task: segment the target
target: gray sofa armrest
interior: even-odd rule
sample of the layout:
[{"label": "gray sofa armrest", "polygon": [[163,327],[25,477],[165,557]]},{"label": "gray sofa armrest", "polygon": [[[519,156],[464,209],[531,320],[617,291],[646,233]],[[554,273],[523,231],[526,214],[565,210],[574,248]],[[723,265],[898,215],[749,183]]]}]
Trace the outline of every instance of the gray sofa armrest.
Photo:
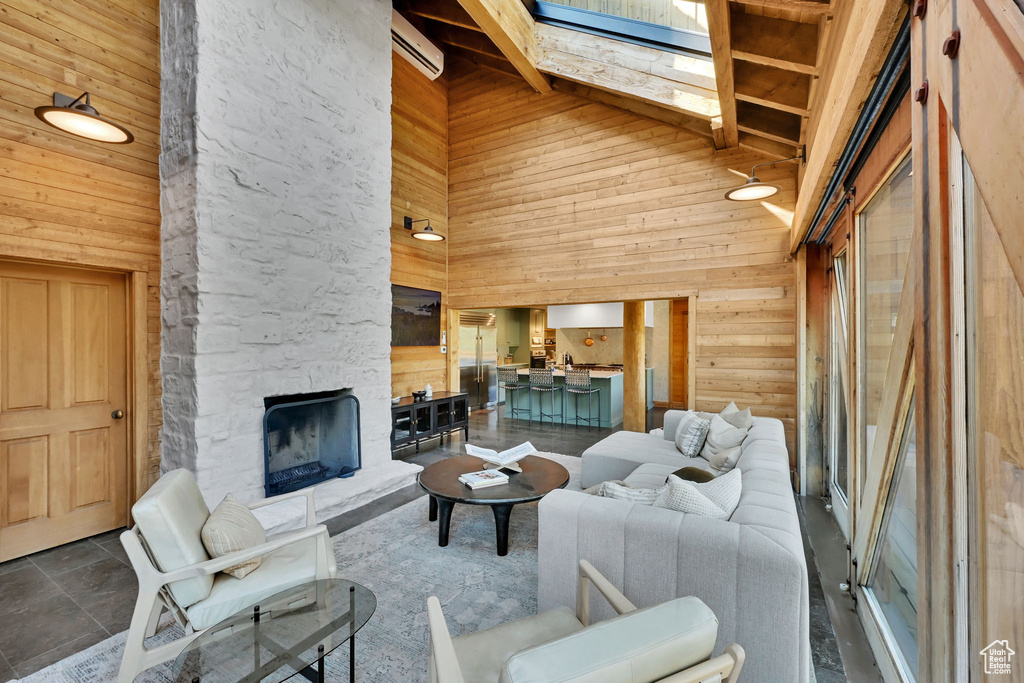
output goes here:
[{"label": "gray sofa armrest", "polygon": [[[804,560],[758,531],[744,525],[570,491],[555,490],[539,503],[539,529],[538,606],[541,611],[562,604],[575,610],[577,564],[582,558],[590,562],[640,608],[680,597],[695,595],[710,607],[720,621],[717,656],[728,643],[737,642],[748,652],[744,673],[750,680],[808,682],[810,665],[807,573]],[[590,609],[593,620],[611,617],[614,613],[599,599],[591,597]]]},{"label": "gray sofa armrest", "polygon": [[674,442],[676,433],[680,420],[686,411],[673,410],[669,410],[664,413],[663,432],[663,439]]}]

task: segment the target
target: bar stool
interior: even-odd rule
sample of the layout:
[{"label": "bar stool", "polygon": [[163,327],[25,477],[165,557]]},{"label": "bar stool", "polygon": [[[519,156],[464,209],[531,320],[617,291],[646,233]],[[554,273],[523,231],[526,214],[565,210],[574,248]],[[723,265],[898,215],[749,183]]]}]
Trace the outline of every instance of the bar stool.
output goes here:
[{"label": "bar stool", "polygon": [[[564,405],[562,401],[562,386],[554,384],[553,369],[530,368],[530,391],[542,392],[538,395],[539,419],[542,425],[544,417],[548,417],[554,425],[554,409],[555,395],[559,394],[560,413],[557,417],[564,422]],[[551,414],[543,413],[543,396],[546,392],[551,398]]]},{"label": "bar stool", "polygon": [[[518,369],[514,367],[498,367],[498,374],[499,386],[505,389],[509,405],[509,416],[515,419],[519,419],[519,413],[526,411],[528,414],[528,420],[532,419],[531,410],[529,399],[530,394],[529,391],[530,387],[528,383],[521,382],[518,373]],[[527,408],[517,407],[517,397],[518,391],[527,390]]]},{"label": "bar stool", "polygon": [[[577,369],[565,371],[566,404],[570,395],[574,396],[574,405],[575,419],[577,429],[581,420],[587,423],[589,433],[593,420],[593,395],[597,394],[598,413],[597,417],[598,427],[601,428],[601,412],[600,389],[592,387],[590,371],[586,369]],[[580,395],[588,395],[588,418],[580,418],[578,412],[578,400]]]}]

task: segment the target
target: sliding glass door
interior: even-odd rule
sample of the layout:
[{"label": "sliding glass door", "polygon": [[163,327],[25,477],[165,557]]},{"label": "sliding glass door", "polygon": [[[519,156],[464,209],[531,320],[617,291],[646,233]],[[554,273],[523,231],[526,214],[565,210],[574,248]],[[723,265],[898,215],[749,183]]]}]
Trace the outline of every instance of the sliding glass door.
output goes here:
[{"label": "sliding glass door", "polygon": [[848,389],[850,385],[848,374],[849,363],[848,346],[849,337],[847,323],[847,254],[845,250],[833,259],[830,308],[830,326],[828,416],[828,433],[829,474],[828,478],[829,492],[835,517],[845,537],[850,538],[851,526],[849,501],[850,497],[850,467]]}]

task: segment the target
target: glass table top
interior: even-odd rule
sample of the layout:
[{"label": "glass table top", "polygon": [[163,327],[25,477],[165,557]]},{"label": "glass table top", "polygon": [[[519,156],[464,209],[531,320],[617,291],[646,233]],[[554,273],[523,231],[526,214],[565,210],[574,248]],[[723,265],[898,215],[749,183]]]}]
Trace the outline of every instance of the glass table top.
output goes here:
[{"label": "glass table top", "polygon": [[327,579],[297,586],[265,599],[255,608],[249,608],[212,627],[191,643],[175,661],[172,672],[173,680],[182,683],[232,683],[264,681],[271,682],[283,681],[296,676],[305,681],[300,673],[353,637],[373,615],[377,604],[374,594],[362,585],[342,579]]}]

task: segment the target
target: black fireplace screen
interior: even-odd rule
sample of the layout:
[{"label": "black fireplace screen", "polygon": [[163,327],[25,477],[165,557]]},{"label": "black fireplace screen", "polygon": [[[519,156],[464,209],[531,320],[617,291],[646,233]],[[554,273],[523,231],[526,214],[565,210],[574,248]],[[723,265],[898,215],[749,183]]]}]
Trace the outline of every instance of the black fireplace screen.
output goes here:
[{"label": "black fireplace screen", "polygon": [[352,476],[361,466],[361,447],[359,423],[359,402],[353,394],[342,392],[328,392],[323,394],[265,399],[267,409],[264,418],[265,489],[267,497],[295,491],[334,478]]}]

